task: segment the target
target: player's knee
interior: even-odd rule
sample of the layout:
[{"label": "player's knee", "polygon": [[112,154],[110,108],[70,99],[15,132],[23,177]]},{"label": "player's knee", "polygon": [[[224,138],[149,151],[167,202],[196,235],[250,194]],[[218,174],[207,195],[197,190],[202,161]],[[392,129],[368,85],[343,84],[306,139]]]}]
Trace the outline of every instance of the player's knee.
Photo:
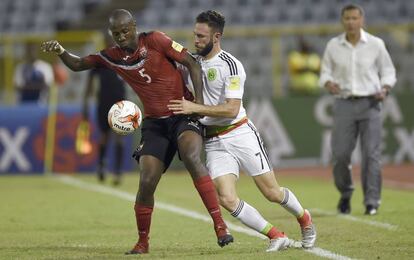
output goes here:
[{"label": "player's knee", "polygon": [[146,175],[142,174],[141,175],[139,185],[139,191],[145,195],[152,194],[155,192],[156,186],[157,185],[155,180],[153,178],[149,177],[143,177]]},{"label": "player's knee", "polygon": [[183,161],[193,163],[201,163],[200,152],[196,149],[191,149],[186,151],[185,151],[181,154],[182,158]]},{"label": "player's knee", "polygon": [[202,163],[199,152],[195,150],[190,150],[192,151],[187,151],[182,154],[180,154],[181,156],[182,161],[183,161],[187,168],[194,169],[195,169],[199,168],[202,164]]},{"label": "player's knee", "polygon": [[238,198],[236,196],[229,194],[225,194],[227,195],[219,195],[219,199],[220,205],[230,212],[233,212],[237,207],[238,202]]},{"label": "player's knee", "polygon": [[269,189],[264,192],[264,196],[267,197],[265,198],[271,202],[280,203],[283,201],[284,195],[283,191],[282,189],[278,189],[274,188],[275,189]]}]

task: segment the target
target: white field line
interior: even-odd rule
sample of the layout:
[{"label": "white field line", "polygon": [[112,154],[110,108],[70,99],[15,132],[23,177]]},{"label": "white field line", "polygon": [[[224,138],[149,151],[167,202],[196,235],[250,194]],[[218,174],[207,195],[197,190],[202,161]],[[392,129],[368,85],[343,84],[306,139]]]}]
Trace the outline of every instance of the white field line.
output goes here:
[{"label": "white field line", "polygon": [[[113,196],[129,201],[134,202],[136,196],[127,192],[119,190],[113,188],[91,183],[88,183],[72,177],[68,176],[56,176],[55,178],[63,183],[83,189],[97,192]],[[207,222],[212,222],[210,216],[206,215],[170,204],[161,202],[156,202],[154,207],[164,210],[168,211],[191,218],[201,220]],[[351,260],[352,258],[345,256],[340,255],[321,248],[315,247],[311,249],[306,249],[305,251],[321,257],[337,260]],[[225,222],[230,230],[264,239],[268,239],[266,237],[248,228],[230,223]]]},{"label": "white field line", "polygon": [[375,221],[362,218],[349,215],[339,214],[335,212],[331,211],[324,210],[316,208],[310,209],[311,212],[330,216],[334,216],[351,221],[358,222],[385,229],[392,231],[396,231],[398,229],[398,225],[396,225],[384,222]]}]

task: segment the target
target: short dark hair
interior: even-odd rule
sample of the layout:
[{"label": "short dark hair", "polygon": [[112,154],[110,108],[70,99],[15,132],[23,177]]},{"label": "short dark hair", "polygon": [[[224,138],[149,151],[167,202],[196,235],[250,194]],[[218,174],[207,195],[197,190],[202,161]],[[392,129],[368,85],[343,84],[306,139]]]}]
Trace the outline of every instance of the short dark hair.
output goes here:
[{"label": "short dark hair", "polygon": [[362,17],[363,15],[364,17],[364,12],[363,8],[359,5],[355,4],[348,4],[344,6],[341,10],[341,18],[344,15],[345,11],[354,10],[358,10]]},{"label": "short dark hair", "polygon": [[208,10],[201,13],[196,17],[196,22],[199,23],[206,23],[209,25],[208,26],[221,33],[223,33],[224,29],[225,21],[225,17],[220,13],[216,11],[212,10]]}]

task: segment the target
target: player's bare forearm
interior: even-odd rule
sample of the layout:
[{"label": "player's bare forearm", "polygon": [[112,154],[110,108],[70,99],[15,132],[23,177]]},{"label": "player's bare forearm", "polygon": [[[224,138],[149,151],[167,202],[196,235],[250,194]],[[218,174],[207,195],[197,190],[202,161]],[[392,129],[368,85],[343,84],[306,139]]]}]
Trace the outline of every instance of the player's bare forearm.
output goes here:
[{"label": "player's bare forearm", "polygon": [[199,115],[214,117],[233,118],[237,117],[238,112],[238,108],[237,110],[237,114],[233,108],[227,104],[229,103],[224,104],[212,106],[204,105],[200,105],[196,104],[197,106],[195,113]]},{"label": "player's bare forearm", "polygon": [[203,104],[203,91],[202,72],[200,64],[190,55],[188,53],[182,63],[184,65],[188,68],[193,85],[195,94],[195,102],[199,104]]},{"label": "player's bare forearm", "polygon": [[43,42],[41,45],[41,50],[45,52],[51,52],[57,54],[59,57],[67,67],[74,71],[79,71],[86,70],[92,68],[93,68],[93,64],[88,63],[85,59],[72,54],[65,50],[59,42],[55,40],[51,40],[49,41]]},{"label": "player's bare forearm", "polygon": [[198,68],[192,68],[194,69],[190,70],[190,76],[193,83],[194,90],[195,94],[195,102],[199,104],[203,104],[204,103],[203,98],[203,84],[201,74],[201,69],[200,65],[196,64],[199,66],[195,66]]},{"label": "player's bare forearm", "polygon": [[185,114],[189,115],[191,114],[195,114],[203,116],[220,117],[229,118],[233,118],[237,117],[240,107],[241,99],[227,99],[225,103],[213,106],[197,104],[193,102],[183,99],[181,100],[171,100],[168,108],[175,114]]},{"label": "player's bare forearm", "polygon": [[93,68],[93,65],[85,61],[85,59],[81,58],[66,51],[60,55],[59,56],[59,57],[65,65],[69,68],[74,71],[81,71]]}]

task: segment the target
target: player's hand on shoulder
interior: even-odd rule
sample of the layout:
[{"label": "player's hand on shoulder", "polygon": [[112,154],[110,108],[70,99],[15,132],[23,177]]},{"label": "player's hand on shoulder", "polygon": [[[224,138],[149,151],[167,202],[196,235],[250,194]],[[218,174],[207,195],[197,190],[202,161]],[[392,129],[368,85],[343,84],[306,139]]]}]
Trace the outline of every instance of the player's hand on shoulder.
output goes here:
[{"label": "player's hand on shoulder", "polygon": [[46,41],[41,44],[41,50],[44,52],[53,52],[57,54],[58,55],[60,55],[65,51],[61,44],[56,40],[48,40],[50,41]]}]

